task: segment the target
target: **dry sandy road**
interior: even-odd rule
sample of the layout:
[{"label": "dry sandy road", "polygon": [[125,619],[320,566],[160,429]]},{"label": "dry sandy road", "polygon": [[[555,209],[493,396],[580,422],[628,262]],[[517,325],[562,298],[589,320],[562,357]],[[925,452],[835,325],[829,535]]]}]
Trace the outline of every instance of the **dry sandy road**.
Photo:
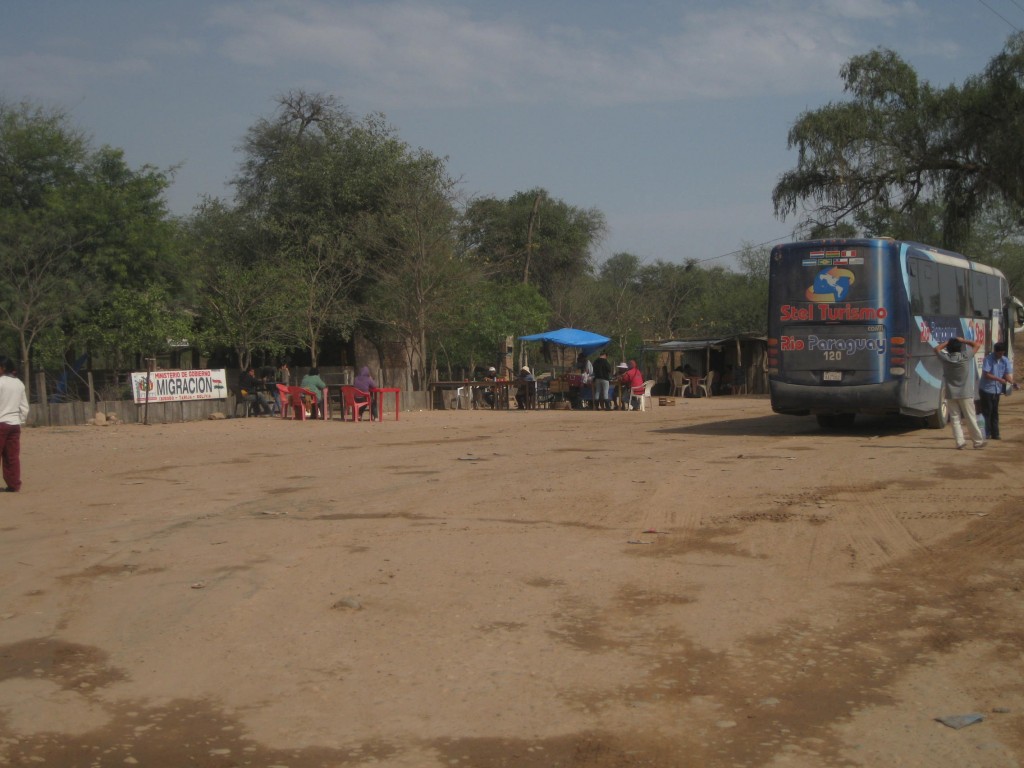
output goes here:
[{"label": "dry sandy road", "polygon": [[[625,766],[1017,766],[1024,762],[1024,540],[1018,454],[1024,442],[1024,397],[1005,401],[1004,440],[981,451],[955,451],[950,433],[875,422],[838,435],[821,434],[812,420],[773,416],[764,397],[687,401],[641,413],[537,412],[419,412],[380,425],[255,419],[168,425],[31,430],[24,436],[25,490],[0,502],[0,765],[103,766],[570,766],[602,768]],[[935,717],[978,712],[984,720],[957,731]]]}]

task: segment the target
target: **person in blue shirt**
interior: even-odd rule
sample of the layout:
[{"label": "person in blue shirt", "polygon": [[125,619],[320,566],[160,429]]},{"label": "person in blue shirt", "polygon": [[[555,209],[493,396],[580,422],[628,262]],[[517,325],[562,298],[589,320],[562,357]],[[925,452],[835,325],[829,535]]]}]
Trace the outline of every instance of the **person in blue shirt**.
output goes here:
[{"label": "person in blue shirt", "polygon": [[982,413],[984,417],[987,437],[994,440],[1000,440],[999,413],[999,402],[1001,395],[1010,393],[1010,388],[1016,389],[1020,387],[1014,382],[1012,362],[1006,355],[1007,347],[1005,343],[999,342],[993,346],[993,351],[984,358],[981,381],[979,387]]}]

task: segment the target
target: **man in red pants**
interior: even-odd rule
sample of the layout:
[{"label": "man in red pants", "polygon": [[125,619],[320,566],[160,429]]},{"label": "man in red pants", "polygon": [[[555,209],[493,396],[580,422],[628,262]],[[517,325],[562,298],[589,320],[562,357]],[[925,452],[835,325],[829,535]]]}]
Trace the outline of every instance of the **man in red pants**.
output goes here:
[{"label": "man in red pants", "polygon": [[25,423],[29,413],[29,406],[24,385],[16,376],[16,367],[9,357],[0,357],[0,461],[2,461],[2,475],[6,485],[5,492],[18,492],[21,487],[20,464],[20,447],[21,425]]}]

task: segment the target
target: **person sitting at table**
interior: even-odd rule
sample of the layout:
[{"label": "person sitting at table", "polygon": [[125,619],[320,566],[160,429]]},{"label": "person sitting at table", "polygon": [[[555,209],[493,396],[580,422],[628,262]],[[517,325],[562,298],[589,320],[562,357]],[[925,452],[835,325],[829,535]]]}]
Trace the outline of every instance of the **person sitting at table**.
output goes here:
[{"label": "person sitting at table", "polygon": [[274,379],[275,370],[273,366],[263,366],[256,370],[257,382],[257,391],[264,394],[270,411],[273,415],[278,415],[280,412],[276,399],[277,388]]},{"label": "person sitting at table", "polygon": [[640,406],[639,398],[643,396],[645,388],[642,372],[639,369],[635,360],[630,360],[628,367],[621,375],[619,379],[624,392],[628,393],[629,398],[628,403],[629,403],[628,410],[639,410]]},{"label": "person sitting at table", "polygon": [[530,391],[536,380],[532,374],[528,366],[523,366],[519,374],[516,378],[517,388],[515,397],[518,409],[527,409]]},{"label": "person sitting at table", "polygon": [[357,396],[356,401],[359,414],[365,408],[369,407],[371,410],[371,420],[375,419],[376,413],[374,408],[373,395],[372,391],[378,386],[370,374],[370,370],[368,366],[364,366],[360,368],[358,375],[354,378],[353,385],[356,389],[369,394],[370,398],[368,399]]},{"label": "person sitting at table", "polygon": [[327,385],[319,375],[319,371],[317,367],[311,367],[300,383],[300,387],[311,391],[317,396],[317,412],[313,415],[317,418],[324,418],[325,411],[324,398],[326,394]]},{"label": "person sitting at table", "polygon": [[[488,407],[494,408],[495,404],[495,389],[491,387],[486,387],[480,392],[483,398]],[[498,376],[497,370],[494,366],[490,366],[487,370],[483,377],[484,380],[494,382],[497,380]]]},{"label": "person sitting at table", "polygon": [[270,402],[259,381],[256,376],[254,367],[250,365],[239,377],[239,388],[241,395],[247,402],[257,416],[272,415]]}]

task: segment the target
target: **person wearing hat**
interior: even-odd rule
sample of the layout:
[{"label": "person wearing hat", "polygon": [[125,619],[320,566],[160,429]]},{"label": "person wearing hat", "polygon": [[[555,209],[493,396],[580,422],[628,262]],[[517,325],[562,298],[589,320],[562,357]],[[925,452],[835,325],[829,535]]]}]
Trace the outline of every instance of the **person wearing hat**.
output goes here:
[{"label": "person wearing hat", "polygon": [[644,382],[642,373],[639,369],[635,360],[630,360],[626,370],[622,372],[618,379],[619,385],[622,395],[624,405],[626,410],[639,410],[640,407],[639,398],[643,393],[644,389]]},{"label": "person wearing hat", "polygon": [[515,397],[518,409],[526,409],[530,406],[531,396],[535,394],[535,379],[528,366],[523,366],[519,374],[516,379],[517,389]]},{"label": "person wearing hat", "polygon": [[[485,387],[482,391],[482,396],[487,406],[493,409],[495,406],[495,388],[491,387]],[[493,366],[489,366],[483,377],[485,381],[495,382],[498,377],[497,369]]]}]

